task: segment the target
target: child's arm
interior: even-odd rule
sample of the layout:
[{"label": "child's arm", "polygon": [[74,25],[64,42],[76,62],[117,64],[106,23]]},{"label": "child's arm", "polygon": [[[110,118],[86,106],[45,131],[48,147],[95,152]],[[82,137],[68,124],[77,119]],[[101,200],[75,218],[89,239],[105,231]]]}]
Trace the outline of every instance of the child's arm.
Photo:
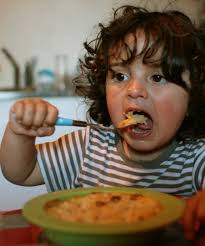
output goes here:
[{"label": "child's arm", "polygon": [[186,205],[184,214],[183,218],[183,222],[185,234],[186,239],[190,240],[194,240],[197,238],[199,230],[204,236],[205,234],[205,190],[201,190],[203,191],[199,191],[196,195],[189,199],[188,200]]},{"label": "child's arm", "polygon": [[54,126],[58,113],[58,110],[54,106],[47,102],[41,99],[37,98],[28,98],[17,101],[10,110],[9,119],[3,139],[1,144],[0,155],[0,162],[2,171],[5,177],[12,182],[16,184],[25,185],[37,185],[43,183],[43,179],[38,166],[36,159],[37,154],[35,146],[35,138],[38,136],[47,136],[52,135],[55,129]]}]

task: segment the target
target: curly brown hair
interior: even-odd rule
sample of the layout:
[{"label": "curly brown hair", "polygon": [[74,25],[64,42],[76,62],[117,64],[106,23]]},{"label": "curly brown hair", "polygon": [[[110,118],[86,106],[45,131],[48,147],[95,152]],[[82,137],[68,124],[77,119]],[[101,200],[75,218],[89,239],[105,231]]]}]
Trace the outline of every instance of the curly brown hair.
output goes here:
[{"label": "curly brown hair", "polygon": [[[203,25],[198,27],[184,14],[178,11],[168,10],[161,12],[151,12],[144,8],[128,5],[115,9],[113,19],[107,26],[99,24],[100,30],[96,38],[90,42],[85,42],[84,46],[87,52],[83,59],[80,59],[80,65],[83,76],[79,76],[75,81],[80,82],[82,88],[81,92],[90,103],[88,112],[91,119],[106,126],[111,125],[111,120],[107,109],[105,87],[106,77],[109,67],[110,48],[120,43],[121,47],[126,48],[129,55],[128,60],[133,60],[136,56],[136,51],[134,47],[131,51],[126,45],[124,39],[127,34],[131,34],[136,38],[136,30],[142,30],[145,35],[145,45],[143,51],[139,55],[143,56],[143,61],[145,64],[155,62],[152,58],[159,48],[162,47],[162,55],[159,62],[162,68],[163,74],[167,80],[177,84],[187,90],[190,96],[188,108],[188,113],[179,129],[178,136],[183,139],[187,137],[196,138],[205,136],[205,56],[205,29]],[[188,88],[182,78],[182,72],[189,69],[190,74],[191,88]],[[149,44],[151,38],[155,40],[151,46]]]}]

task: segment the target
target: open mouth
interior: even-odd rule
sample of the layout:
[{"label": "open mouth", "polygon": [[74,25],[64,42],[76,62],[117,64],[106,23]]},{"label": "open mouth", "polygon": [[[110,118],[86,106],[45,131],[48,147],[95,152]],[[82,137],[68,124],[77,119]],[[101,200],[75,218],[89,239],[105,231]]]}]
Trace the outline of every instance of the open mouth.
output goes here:
[{"label": "open mouth", "polygon": [[121,128],[132,127],[133,129],[138,128],[138,130],[147,130],[152,128],[152,120],[149,114],[146,113],[142,111],[130,111],[125,115],[126,117],[127,118],[121,121],[117,124],[117,128]]}]

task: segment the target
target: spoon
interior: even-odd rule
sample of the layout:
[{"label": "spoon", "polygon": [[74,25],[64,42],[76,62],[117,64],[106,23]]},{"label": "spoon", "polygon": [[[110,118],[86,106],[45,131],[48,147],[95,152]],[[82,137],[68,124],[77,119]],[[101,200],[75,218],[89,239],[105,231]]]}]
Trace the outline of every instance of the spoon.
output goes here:
[{"label": "spoon", "polygon": [[81,127],[92,126],[99,126],[99,125],[91,123],[89,123],[85,121],[78,120],[74,120],[69,118],[58,117],[55,123],[56,126],[77,126]]}]

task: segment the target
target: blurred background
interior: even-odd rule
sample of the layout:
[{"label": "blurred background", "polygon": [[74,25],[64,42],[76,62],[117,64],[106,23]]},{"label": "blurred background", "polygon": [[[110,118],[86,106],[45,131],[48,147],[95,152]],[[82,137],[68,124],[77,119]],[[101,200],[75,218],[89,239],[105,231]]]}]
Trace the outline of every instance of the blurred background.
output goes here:
[{"label": "blurred background", "polygon": [[182,10],[197,22],[203,20],[204,4],[205,0],[136,0],[132,1],[126,0],[34,0],[0,0],[0,14],[1,18],[0,25],[0,90],[3,91],[24,89],[28,90],[49,91],[57,90],[59,94],[63,94],[67,93],[71,96],[73,93],[70,81],[77,72],[77,63],[78,59],[83,53],[83,43],[86,39],[91,40],[95,35],[98,30],[96,25],[100,22],[106,22],[112,13],[112,9],[120,5],[129,3],[147,7],[153,10],[162,10],[165,8],[172,8]]}]

